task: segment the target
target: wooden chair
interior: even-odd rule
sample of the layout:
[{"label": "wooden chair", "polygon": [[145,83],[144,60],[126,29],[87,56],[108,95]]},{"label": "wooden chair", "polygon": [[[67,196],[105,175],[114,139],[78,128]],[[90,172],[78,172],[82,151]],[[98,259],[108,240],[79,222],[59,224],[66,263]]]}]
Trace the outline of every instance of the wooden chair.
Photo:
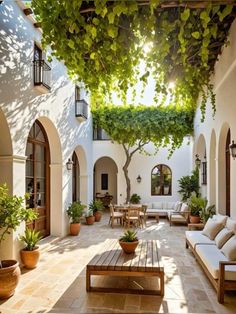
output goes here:
[{"label": "wooden chair", "polygon": [[123,225],[124,221],[123,219],[124,217],[123,213],[118,212],[114,211],[114,208],[112,204],[109,205],[110,209],[110,215],[109,224],[111,224],[112,229],[113,227],[115,219],[118,224],[118,220],[119,220],[121,225]]},{"label": "wooden chair", "polygon": [[138,227],[139,225],[141,228],[142,224],[140,216],[141,209],[140,207],[138,208],[131,207],[130,209],[129,207],[125,217],[125,224],[129,229],[131,224],[134,226]]}]

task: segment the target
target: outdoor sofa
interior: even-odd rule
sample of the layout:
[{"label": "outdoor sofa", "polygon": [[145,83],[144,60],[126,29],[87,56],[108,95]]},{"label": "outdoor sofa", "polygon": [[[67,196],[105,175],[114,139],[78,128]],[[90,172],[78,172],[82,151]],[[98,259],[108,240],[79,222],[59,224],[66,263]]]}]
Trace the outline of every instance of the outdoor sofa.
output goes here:
[{"label": "outdoor sofa", "polygon": [[226,290],[236,290],[236,219],[221,215],[215,215],[213,218],[208,220],[203,230],[201,231],[186,231],[186,248],[190,248],[212,284],[216,290],[219,303],[224,303],[224,294]]}]

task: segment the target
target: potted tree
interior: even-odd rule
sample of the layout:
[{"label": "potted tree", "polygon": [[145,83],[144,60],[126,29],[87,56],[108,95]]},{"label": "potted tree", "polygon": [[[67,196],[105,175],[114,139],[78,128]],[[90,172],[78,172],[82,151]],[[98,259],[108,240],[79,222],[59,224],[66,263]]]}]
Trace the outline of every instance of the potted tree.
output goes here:
[{"label": "potted tree", "polygon": [[[33,209],[24,207],[25,198],[13,195],[13,196],[8,194],[8,189],[6,184],[0,186],[0,246],[6,235],[11,233],[11,231],[16,229],[23,220],[27,222],[37,218],[37,213]],[[19,264],[16,260],[0,260],[0,299],[4,299],[8,298],[13,295],[16,287],[18,283],[20,275],[20,271]],[[26,194],[26,199],[28,196]]]},{"label": "potted tree", "polygon": [[70,226],[70,233],[72,236],[76,236],[79,234],[80,230],[80,220],[84,210],[86,207],[87,206],[83,204],[82,205],[80,201],[76,201],[69,205],[68,209],[67,210],[67,214],[69,217],[71,221]]},{"label": "potted tree", "polygon": [[121,238],[120,236],[119,243],[124,252],[128,254],[134,253],[137,246],[139,242],[138,237],[137,239],[137,234],[135,231],[131,230],[127,230],[127,232],[126,230]]},{"label": "potted tree", "polygon": [[135,204],[139,204],[141,199],[141,198],[138,194],[134,193],[134,195],[133,193],[130,199],[130,203]]},{"label": "potted tree", "polygon": [[95,219],[94,214],[93,216],[93,211],[90,207],[85,213],[86,222],[88,225],[92,225],[94,223]]},{"label": "potted tree", "polygon": [[104,208],[104,206],[101,200],[94,200],[92,201],[91,201],[89,205],[89,209],[93,210],[93,214],[95,218],[95,221],[98,222],[101,220],[102,212],[102,211]]},{"label": "potted tree", "polygon": [[26,227],[25,234],[21,236],[20,235],[20,240],[26,244],[25,248],[23,248],[20,252],[22,262],[25,268],[31,269],[35,268],[38,262],[40,255],[39,247],[35,245],[42,239],[42,237],[39,231],[34,230],[27,228]]},{"label": "potted tree", "polygon": [[190,222],[193,223],[200,223],[200,213],[204,207],[206,209],[207,201],[206,199],[199,196],[193,195],[189,198],[188,203],[188,204],[190,211]]}]

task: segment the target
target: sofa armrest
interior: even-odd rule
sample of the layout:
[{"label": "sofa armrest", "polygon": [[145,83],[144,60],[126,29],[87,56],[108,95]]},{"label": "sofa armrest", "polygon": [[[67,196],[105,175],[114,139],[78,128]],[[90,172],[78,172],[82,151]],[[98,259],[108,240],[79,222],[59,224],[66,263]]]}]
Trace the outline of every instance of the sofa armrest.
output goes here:
[{"label": "sofa armrest", "polygon": [[217,291],[219,304],[220,303],[224,303],[224,299],[225,283],[225,266],[232,265],[236,265],[236,261],[220,261],[219,264],[219,274],[218,287]]}]

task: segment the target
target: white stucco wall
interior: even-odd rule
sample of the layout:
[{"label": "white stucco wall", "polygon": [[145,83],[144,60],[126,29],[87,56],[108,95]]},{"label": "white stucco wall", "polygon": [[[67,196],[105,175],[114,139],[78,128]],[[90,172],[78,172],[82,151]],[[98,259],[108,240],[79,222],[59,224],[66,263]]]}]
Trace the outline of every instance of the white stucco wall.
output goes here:
[{"label": "white stucco wall", "polygon": [[[9,129],[8,141],[12,141],[9,145],[12,149],[12,155],[18,157],[14,159],[4,147],[0,147],[0,183],[7,181],[11,191],[16,194],[25,194],[25,152],[29,131],[36,119],[41,122],[48,136],[50,150],[51,214],[51,235],[62,236],[68,233],[68,220],[65,214],[65,210],[72,199],[71,184],[71,173],[66,168],[67,159],[72,157],[72,153],[75,149],[80,163],[80,151],[82,154],[80,168],[81,179],[83,188],[81,197],[82,201],[88,203],[92,198],[92,130],[90,117],[86,122],[80,123],[75,116],[75,84],[68,78],[65,66],[61,63],[54,59],[51,65],[51,91],[42,95],[33,85],[33,60],[34,42],[40,43],[41,34],[39,30],[35,29],[30,18],[26,17],[20,7],[13,1],[4,1],[0,7],[0,112],[0,123],[1,127],[6,124],[5,130]],[[10,163],[7,171],[5,167],[7,158]],[[6,135],[4,134],[0,134],[0,138]],[[5,137],[0,143],[4,143]]]},{"label": "white stucco wall", "polygon": [[[142,202],[150,202],[161,201],[165,202],[178,200],[181,198],[178,192],[179,188],[178,181],[182,176],[190,174],[192,169],[192,145],[187,145],[188,140],[186,139],[181,148],[176,150],[170,159],[168,159],[168,153],[167,149],[160,149],[156,155],[149,156],[138,153],[134,154],[129,169],[129,175],[131,182],[131,194],[136,193],[140,195]],[[125,161],[125,154],[121,145],[115,144],[110,141],[93,141],[93,159],[94,163],[100,158],[106,156],[112,158],[118,167],[117,182],[117,203],[120,204],[125,202],[126,194],[126,184],[122,168]],[[172,196],[151,196],[151,171],[157,164],[166,164],[172,169]],[[149,152],[153,152],[153,146],[150,144],[146,147]],[[139,184],[136,179],[139,174],[143,180]]]},{"label": "white stucco wall", "polygon": [[[236,21],[234,21],[231,27],[229,38],[230,44],[224,48],[222,53],[219,57],[219,59],[215,66],[215,74],[212,79],[214,84],[214,91],[216,95],[216,113],[215,117],[212,117],[211,103],[208,102],[206,113],[206,118],[203,124],[200,121],[201,114],[199,109],[197,110],[195,118],[195,142],[193,154],[198,153],[198,144],[199,138],[203,135],[206,143],[206,147],[208,167],[208,175],[207,198],[213,201],[215,200],[217,210],[222,213],[225,213],[225,164],[224,160],[226,135],[229,128],[231,133],[231,141],[236,139],[236,122],[235,124],[236,110],[235,102],[236,100],[236,91],[235,87],[236,77]],[[236,183],[236,160],[230,159],[231,166],[231,216],[236,218]]]}]

